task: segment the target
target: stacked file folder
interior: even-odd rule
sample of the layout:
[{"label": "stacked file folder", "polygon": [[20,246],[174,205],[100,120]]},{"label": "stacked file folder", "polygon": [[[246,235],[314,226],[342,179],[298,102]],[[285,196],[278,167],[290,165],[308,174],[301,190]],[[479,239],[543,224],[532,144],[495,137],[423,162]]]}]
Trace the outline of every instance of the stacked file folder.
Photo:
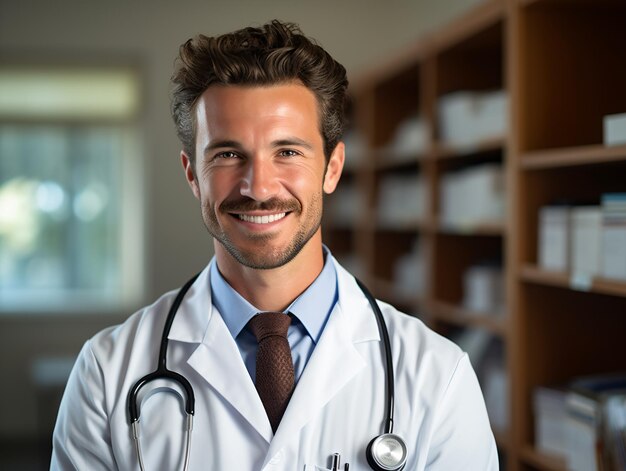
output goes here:
[{"label": "stacked file folder", "polygon": [[571,382],[567,388],[537,388],[534,395],[535,413],[535,438],[536,446],[541,452],[559,455],[566,459],[568,471],[579,471],[626,470],[626,375],[620,374],[579,378]]}]

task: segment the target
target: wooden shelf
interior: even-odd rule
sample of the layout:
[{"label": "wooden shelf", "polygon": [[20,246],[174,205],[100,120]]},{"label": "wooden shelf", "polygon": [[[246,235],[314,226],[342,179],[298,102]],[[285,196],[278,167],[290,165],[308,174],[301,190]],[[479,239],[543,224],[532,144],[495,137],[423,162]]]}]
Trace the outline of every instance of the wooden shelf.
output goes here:
[{"label": "wooden shelf", "polygon": [[525,169],[535,170],[588,165],[595,165],[613,163],[626,163],[626,145],[615,146],[594,145],[527,152],[521,155],[521,167]]},{"label": "wooden shelf", "polygon": [[470,145],[455,147],[442,142],[435,143],[433,153],[435,159],[447,160],[452,159],[465,159],[474,155],[502,151],[505,146],[506,138],[502,136],[492,138],[480,141]]},{"label": "wooden shelf", "polygon": [[450,303],[439,301],[431,301],[428,304],[432,319],[464,327],[472,327],[484,329],[500,337],[505,337],[507,332],[507,325],[506,318],[501,314],[493,313],[473,312]]},{"label": "wooden shelf", "polygon": [[476,223],[461,225],[451,225],[440,223],[437,226],[437,232],[444,235],[473,236],[493,236],[497,237],[504,236],[506,232],[506,227],[504,222],[484,222],[482,223]]},{"label": "wooden shelf", "polygon": [[531,446],[527,446],[522,449],[520,454],[523,461],[528,464],[543,471],[567,471],[566,463],[564,459],[542,453],[536,450]]},{"label": "wooden shelf", "polygon": [[413,169],[417,170],[420,165],[430,159],[423,152],[401,153],[397,153],[391,150],[381,149],[372,150],[373,164],[373,168],[377,170],[398,170]]},{"label": "wooden shelf", "polygon": [[[494,434],[502,456],[502,466],[510,471],[535,470],[564,471],[565,463],[526,446],[516,438],[533,436],[532,390],[537,386],[562,382],[587,373],[614,371],[626,368],[620,336],[626,326],[623,314],[626,295],[626,281],[577,277],[543,270],[529,262],[536,258],[539,208],[561,201],[597,201],[605,193],[626,192],[626,146],[601,146],[603,117],[626,110],[626,69],[618,59],[626,42],[626,6],[622,0],[485,0],[451,23],[414,43],[384,67],[379,66],[358,81],[358,129],[372,146],[350,178],[362,189],[370,205],[379,200],[380,183],[387,173],[419,174],[428,199],[425,220],[382,226],[373,207],[357,215],[350,247],[366,269],[364,276],[378,296],[400,306],[421,311],[441,334],[456,332],[455,327],[479,329],[494,335],[501,343],[510,383],[510,431]],[[441,192],[444,180],[452,172],[483,163],[501,163],[506,187],[507,214],[503,220],[454,226],[443,224],[439,215],[442,207]],[[456,92],[481,92],[502,89],[508,96],[507,134],[459,148],[441,141],[438,101],[443,97]],[[501,264],[506,290],[506,315],[469,312],[454,302],[464,298],[464,276],[468,268],[489,260]],[[429,289],[422,298],[399,295],[392,282],[396,262],[413,250],[417,239]],[[418,114],[431,125],[427,150],[399,155],[384,147],[407,118]],[[585,314],[597,311],[604,315],[591,318]],[[588,337],[591,328],[598,334]]]},{"label": "wooden shelf", "polygon": [[575,290],[621,297],[626,297],[626,282],[597,277],[589,278],[585,278],[577,277],[569,273],[548,271],[533,265],[528,264],[523,266],[520,275],[521,279],[526,282]]},{"label": "wooden shelf", "polygon": [[425,232],[431,233],[435,231],[435,227],[433,223],[425,220],[417,219],[413,221],[379,224],[381,223],[377,222],[374,229],[375,231],[394,232]]}]

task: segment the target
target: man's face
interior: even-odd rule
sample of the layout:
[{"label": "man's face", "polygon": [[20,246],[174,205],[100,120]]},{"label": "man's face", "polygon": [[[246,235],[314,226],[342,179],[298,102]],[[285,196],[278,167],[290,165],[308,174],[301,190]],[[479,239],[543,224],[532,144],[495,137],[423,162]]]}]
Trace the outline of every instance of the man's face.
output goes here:
[{"label": "man's face", "polygon": [[188,181],[194,193],[201,203],[203,219],[208,230],[236,261],[245,266],[258,269],[276,268],[292,260],[319,230],[322,212],[322,194],[334,191],[343,167],[343,144],[339,144],[330,158],[327,172],[319,123],[317,101],[312,92],[302,85],[293,83],[263,87],[251,86],[211,86],[201,96],[196,108],[196,156],[194,169],[184,152],[182,159]]}]

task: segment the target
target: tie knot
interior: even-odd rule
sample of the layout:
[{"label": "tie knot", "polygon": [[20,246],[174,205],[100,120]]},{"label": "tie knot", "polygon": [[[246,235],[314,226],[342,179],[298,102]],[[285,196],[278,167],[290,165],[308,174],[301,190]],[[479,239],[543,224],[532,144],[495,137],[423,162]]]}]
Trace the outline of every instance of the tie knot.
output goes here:
[{"label": "tie knot", "polygon": [[291,317],[288,315],[281,312],[263,312],[256,315],[249,321],[248,326],[256,337],[259,343],[263,340],[271,336],[277,336],[287,338],[288,329],[291,322]]}]

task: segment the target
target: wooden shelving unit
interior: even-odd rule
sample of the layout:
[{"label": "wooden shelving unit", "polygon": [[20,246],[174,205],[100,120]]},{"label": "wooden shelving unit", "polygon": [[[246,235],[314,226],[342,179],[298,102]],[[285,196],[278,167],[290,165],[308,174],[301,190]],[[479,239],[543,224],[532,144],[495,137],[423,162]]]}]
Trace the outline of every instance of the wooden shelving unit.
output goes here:
[{"label": "wooden shelving unit", "polygon": [[599,277],[577,277],[575,274],[567,273],[546,271],[531,265],[524,265],[519,275],[523,281],[531,283],[568,289],[585,292],[601,294],[626,298],[626,282],[613,280]]},{"label": "wooden shelving unit", "polygon": [[623,164],[626,160],[626,146],[621,146],[609,147],[602,145],[589,145],[585,146],[534,151],[524,153],[521,157],[521,164],[524,169],[546,169],[563,167],[584,166],[592,166],[600,164]]},{"label": "wooden shelving unit", "polygon": [[[358,260],[361,278],[370,285],[377,296],[425,319],[434,329],[446,335],[475,329],[486,333],[499,343],[509,382],[509,424],[507,430],[494,430],[504,470],[566,471],[565,461],[539,452],[535,448],[532,394],[537,386],[563,383],[576,376],[626,370],[623,337],[626,327],[626,282],[599,278],[583,279],[568,273],[547,272],[538,267],[538,209],[555,201],[598,201],[604,192],[626,192],[626,146],[606,147],[602,142],[602,116],[626,111],[626,4],[621,0],[487,0],[453,22],[412,45],[353,84],[356,126],[368,145],[347,177],[364,196],[364,207],[350,224],[326,225],[324,238],[338,258]],[[441,184],[448,172],[494,163],[502,166],[505,175],[506,210],[504,219],[457,225],[446,224],[442,216]],[[477,92],[504,89],[508,97],[507,131],[460,146],[446,143],[440,126],[438,102],[442,96],[461,91]],[[501,262],[507,299],[502,313],[474,313],[463,307],[463,276],[467,268],[486,260]],[[382,183],[390,175],[412,175],[426,184],[424,213],[398,224],[380,224],[378,217]],[[400,124],[419,114],[429,129],[425,145],[417,151],[394,153],[389,146]],[[400,294],[395,266],[419,245],[425,282],[408,295]]]},{"label": "wooden shelving unit", "polygon": [[451,147],[451,146],[441,143],[435,143],[432,152],[433,158],[444,159],[465,159],[472,158],[473,156],[501,151],[505,146],[506,139],[500,136],[479,141],[464,148]]},{"label": "wooden shelving unit", "polygon": [[504,236],[506,229],[506,224],[503,222],[498,221],[494,222],[482,222],[474,224],[462,225],[451,225],[441,224],[437,227],[437,231],[441,234],[473,236]]}]

